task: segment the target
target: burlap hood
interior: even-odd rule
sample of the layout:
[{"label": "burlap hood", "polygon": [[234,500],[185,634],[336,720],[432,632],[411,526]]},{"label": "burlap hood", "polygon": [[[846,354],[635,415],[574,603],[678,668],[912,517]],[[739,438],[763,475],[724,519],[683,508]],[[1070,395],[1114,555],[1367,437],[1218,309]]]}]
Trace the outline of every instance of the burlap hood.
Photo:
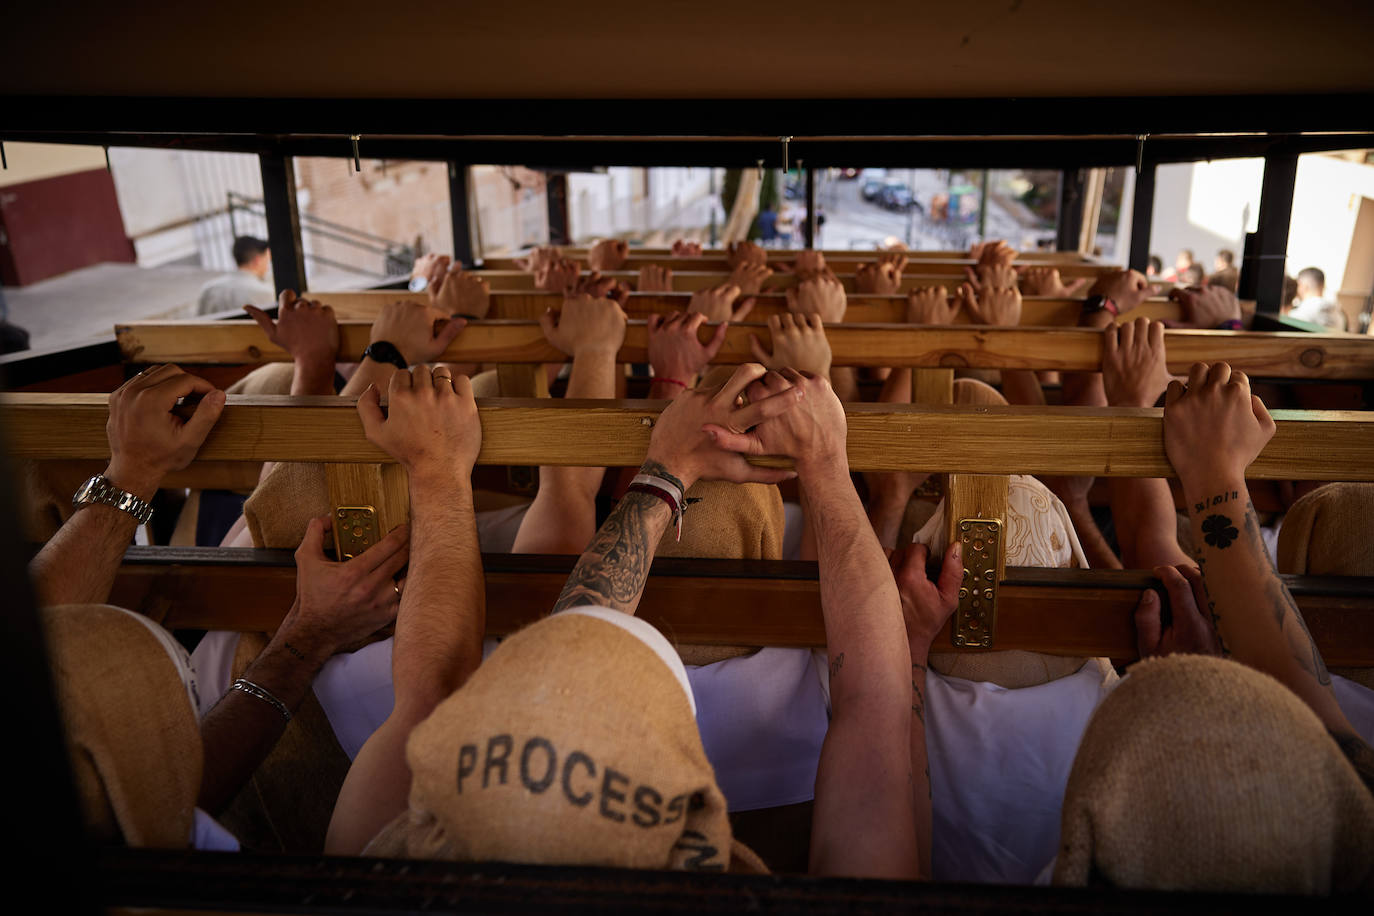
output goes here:
[{"label": "burlap hood", "polygon": [[657,646],[613,623],[584,614],[564,613],[543,620],[507,638],[466,683],[411,734],[406,751],[413,778],[409,809],[372,840],[363,854],[435,859],[721,871],[753,856],[742,848],[734,854],[726,804],[703,749],[686,686],[668,665],[672,647],[655,631]]},{"label": "burlap hood", "polygon": [[1199,655],[1174,655],[1139,661],[1097,710],[1084,735],[1069,778],[1063,805],[1060,851],[1054,873],[1056,884],[1104,883],[1127,888],[1317,894],[1374,888],[1374,799],[1315,714],[1297,696],[1267,675],[1229,660]]},{"label": "burlap hood", "polygon": [[70,605],[43,609],[42,616],[59,707],[84,820],[93,839],[104,844],[121,841],[136,847],[183,848],[189,845],[202,772],[202,750],[195,708],[189,694],[195,691],[193,676],[183,651],[161,627],[131,612],[107,605]]}]

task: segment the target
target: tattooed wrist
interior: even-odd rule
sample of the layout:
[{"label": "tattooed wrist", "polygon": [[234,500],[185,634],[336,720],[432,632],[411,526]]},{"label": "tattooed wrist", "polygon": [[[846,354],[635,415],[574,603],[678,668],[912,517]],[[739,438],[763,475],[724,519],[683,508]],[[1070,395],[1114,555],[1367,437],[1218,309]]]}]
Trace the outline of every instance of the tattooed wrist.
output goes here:
[{"label": "tattooed wrist", "polygon": [[639,492],[629,492],[620,501],[598,531],[578,561],[553,609],[555,613],[572,607],[594,605],[634,614],[647,578],[657,544],[667,526],[669,514],[663,501],[655,496]]},{"label": "tattooed wrist", "polygon": [[1204,499],[1193,502],[1193,512],[1199,514],[1231,502],[1238,502],[1242,498],[1239,490],[1231,489],[1216,493]]},{"label": "tattooed wrist", "polygon": [[662,463],[652,459],[645,459],[640,468],[640,472],[646,474],[659,477],[667,480],[675,485],[684,493],[688,488],[680,478],[672,474]]}]

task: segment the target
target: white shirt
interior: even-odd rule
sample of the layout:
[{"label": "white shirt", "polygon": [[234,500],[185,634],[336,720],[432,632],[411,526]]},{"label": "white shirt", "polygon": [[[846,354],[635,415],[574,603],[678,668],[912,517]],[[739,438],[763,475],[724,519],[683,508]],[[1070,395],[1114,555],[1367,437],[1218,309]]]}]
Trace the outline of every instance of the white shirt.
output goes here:
[{"label": "white shirt", "polygon": [[245,270],[238,270],[205,283],[199,294],[196,312],[198,316],[228,311],[240,311],[244,305],[252,305],[262,308],[269,308],[277,303],[277,296],[272,286]]},{"label": "white shirt", "polygon": [[1304,299],[1289,311],[1288,317],[1320,324],[1339,330],[1345,330],[1346,324],[1344,313],[1336,303],[1321,296],[1312,296]]}]

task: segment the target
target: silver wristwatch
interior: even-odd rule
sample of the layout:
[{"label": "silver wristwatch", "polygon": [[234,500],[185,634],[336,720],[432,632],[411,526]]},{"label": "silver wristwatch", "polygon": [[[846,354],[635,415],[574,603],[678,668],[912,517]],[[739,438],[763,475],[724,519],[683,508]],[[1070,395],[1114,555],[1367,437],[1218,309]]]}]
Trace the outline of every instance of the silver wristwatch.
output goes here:
[{"label": "silver wristwatch", "polygon": [[141,524],[147,524],[152,516],[154,510],[148,502],[124,490],[117,487],[100,474],[89,479],[79,487],[73,498],[73,505],[78,508],[83,506],[97,503],[111,506],[131,514]]}]

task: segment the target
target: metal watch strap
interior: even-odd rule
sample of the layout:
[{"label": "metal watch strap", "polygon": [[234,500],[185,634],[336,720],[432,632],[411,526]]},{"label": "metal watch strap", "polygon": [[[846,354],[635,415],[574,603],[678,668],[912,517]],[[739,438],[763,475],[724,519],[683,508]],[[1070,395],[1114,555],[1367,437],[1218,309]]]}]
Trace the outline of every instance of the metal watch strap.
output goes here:
[{"label": "metal watch strap", "polygon": [[409,369],[409,364],[403,355],[395,345],[387,341],[374,341],[364,350],[363,357],[372,359],[376,362],[390,364],[400,369]]},{"label": "metal watch strap", "polygon": [[96,504],[106,505],[129,513],[141,524],[147,524],[153,515],[153,508],[150,503],[116,486],[100,474],[89,479],[79,487],[73,498],[74,507]]}]

